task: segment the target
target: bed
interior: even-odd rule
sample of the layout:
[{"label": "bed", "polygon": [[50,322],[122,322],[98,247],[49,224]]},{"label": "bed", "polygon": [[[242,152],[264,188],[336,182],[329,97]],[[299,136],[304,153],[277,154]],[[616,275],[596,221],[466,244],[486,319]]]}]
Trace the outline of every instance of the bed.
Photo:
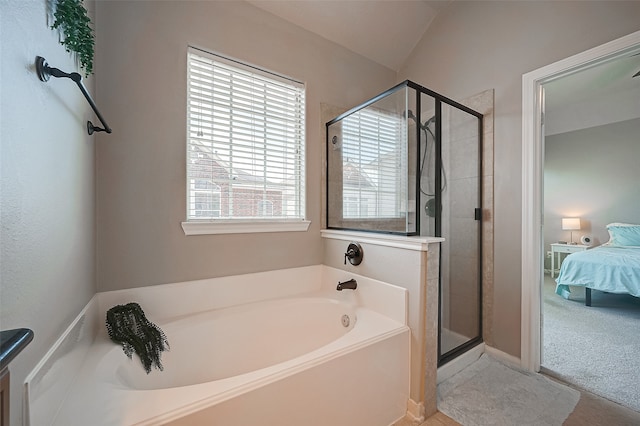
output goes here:
[{"label": "bed", "polygon": [[561,296],[568,299],[570,294],[570,286],[576,286],[585,287],[585,304],[591,307],[591,290],[593,289],[610,293],[629,294],[640,298],[640,225],[617,223],[606,225],[611,239],[607,243],[589,250],[570,254],[563,260],[557,280],[556,293]]}]

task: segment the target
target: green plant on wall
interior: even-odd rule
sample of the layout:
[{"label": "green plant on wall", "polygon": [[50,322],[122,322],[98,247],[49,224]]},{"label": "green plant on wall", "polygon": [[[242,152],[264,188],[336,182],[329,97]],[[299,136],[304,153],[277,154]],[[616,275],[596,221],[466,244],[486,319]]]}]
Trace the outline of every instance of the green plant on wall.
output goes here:
[{"label": "green plant on wall", "polygon": [[85,77],[93,73],[94,43],[94,32],[90,25],[91,20],[87,15],[87,11],[83,5],[82,0],[53,0],[53,13],[54,21],[51,28],[60,31],[61,37],[60,43],[64,46],[67,51],[74,53],[81,66],[85,72]]}]

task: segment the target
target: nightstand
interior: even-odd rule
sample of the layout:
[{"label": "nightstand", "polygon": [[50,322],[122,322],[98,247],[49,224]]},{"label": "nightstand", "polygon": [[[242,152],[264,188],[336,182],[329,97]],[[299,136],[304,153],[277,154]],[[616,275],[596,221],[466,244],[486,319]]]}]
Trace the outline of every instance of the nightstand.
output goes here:
[{"label": "nightstand", "polygon": [[583,245],[577,244],[570,244],[552,243],[551,246],[551,269],[550,273],[552,278],[554,277],[555,269],[555,260],[556,254],[558,261],[558,268],[560,268],[561,263],[561,259],[560,254],[562,253],[569,254],[587,250],[590,246]]}]

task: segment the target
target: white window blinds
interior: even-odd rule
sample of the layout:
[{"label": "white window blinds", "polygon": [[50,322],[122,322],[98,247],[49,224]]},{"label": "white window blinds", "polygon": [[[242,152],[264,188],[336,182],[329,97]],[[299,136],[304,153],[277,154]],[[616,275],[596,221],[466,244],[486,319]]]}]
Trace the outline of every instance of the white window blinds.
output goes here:
[{"label": "white window blinds", "polygon": [[405,208],[403,201],[407,197],[407,183],[406,177],[407,163],[407,150],[405,142],[405,128],[401,117],[380,111],[367,108],[354,113],[344,119],[342,124],[343,138],[343,218],[395,218],[403,216]]},{"label": "white window blinds", "polygon": [[305,87],[301,83],[189,47],[188,59],[187,134],[187,221],[195,221],[225,219],[268,220],[303,220],[305,215]]}]

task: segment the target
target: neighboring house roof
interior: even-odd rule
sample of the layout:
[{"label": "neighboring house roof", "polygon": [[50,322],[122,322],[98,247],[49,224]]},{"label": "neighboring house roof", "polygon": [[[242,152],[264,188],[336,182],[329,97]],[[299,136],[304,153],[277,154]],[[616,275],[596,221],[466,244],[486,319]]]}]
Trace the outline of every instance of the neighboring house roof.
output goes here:
[{"label": "neighboring house roof", "polygon": [[366,172],[353,163],[348,160],[343,166],[343,185],[348,186],[362,188],[375,188],[375,186],[366,173]]},{"label": "neighboring house roof", "polygon": [[233,167],[230,163],[222,159],[212,148],[205,145],[197,144],[190,145],[193,147],[207,159],[215,163],[209,167],[218,168],[223,171],[227,178],[236,182],[237,183],[252,183],[250,184],[262,183],[271,184],[272,182],[262,176],[256,175],[237,167]]},{"label": "neighboring house roof", "polygon": [[[193,144],[191,145],[208,160],[215,164],[207,165],[207,168],[219,169],[221,173],[227,178],[239,184],[245,183],[250,184],[276,184],[276,182],[271,181],[262,176],[256,175],[237,167],[234,167],[220,157],[212,148],[205,145]],[[372,180],[366,172],[355,164],[347,160],[343,167],[343,180],[345,187],[375,189],[376,187]]]}]

